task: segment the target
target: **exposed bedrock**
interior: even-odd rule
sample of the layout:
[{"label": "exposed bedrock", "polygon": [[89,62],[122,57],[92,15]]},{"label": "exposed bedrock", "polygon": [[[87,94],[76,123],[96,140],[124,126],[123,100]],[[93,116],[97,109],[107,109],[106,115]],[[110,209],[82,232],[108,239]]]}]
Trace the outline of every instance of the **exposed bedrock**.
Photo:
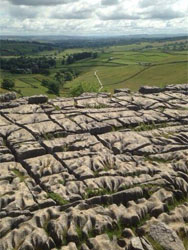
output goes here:
[{"label": "exposed bedrock", "polygon": [[173,250],[188,250],[188,98],[188,84],[170,85],[162,89],[155,87],[142,87],[138,93],[132,93],[127,89],[117,89],[113,95],[106,93],[87,93],[75,98],[63,98],[49,99],[45,96],[36,96],[17,99],[13,93],[0,96],[0,250],[42,250],[91,250],[154,250],[158,249]]}]

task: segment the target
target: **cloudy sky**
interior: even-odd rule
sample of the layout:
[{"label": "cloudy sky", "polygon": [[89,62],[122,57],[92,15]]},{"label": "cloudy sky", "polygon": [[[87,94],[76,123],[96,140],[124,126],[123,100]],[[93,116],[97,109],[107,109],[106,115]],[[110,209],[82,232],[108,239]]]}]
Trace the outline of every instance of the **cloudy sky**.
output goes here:
[{"label": "cloudy sky", "polygon": [[161,34],[184,33],[188,31],[188,20],[186,14],[188,11],[188,0],[101,0],[0,0],[0,34],[11,35],[118,35],[141,34]]}]

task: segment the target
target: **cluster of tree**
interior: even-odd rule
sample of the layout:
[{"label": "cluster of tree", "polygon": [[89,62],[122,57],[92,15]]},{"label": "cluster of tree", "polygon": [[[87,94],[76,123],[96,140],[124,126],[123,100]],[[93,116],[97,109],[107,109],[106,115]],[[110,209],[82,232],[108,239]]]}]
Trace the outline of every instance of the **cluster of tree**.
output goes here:
[{"label": "cluster of tree", "polygon": [[71,64],[77,61],[89,58],[93,58],[93,59],[97,58],[98,54],[97,52],[84,52],[80,53],[77,53],[69,55],[68,57],[63,59],[62,62],[63,65],[67,64]]},{"label": "cluster of tree", "polygon": [[55,49],[57,47],[53,44],[47,43],[34,42],[33,40],[32,42],[28,41],[23,41],[5,40],[0,40],[1,48],[1,56],[10,56],[12,55],[17,56],[30,55],[28,54],[38,53],[44,51],[50,51]]},{"label": "cluster of tree", "polygon": [[148,37],[144,37],[139,35],[137,36],[129,36],[107,37],[91,37],[93,38],[85,37],[76,37],[68,39],[54,38],[53,42],[47,37],[44,39],[48,39],[49,43],[43,43],[35,41],[29,41],[29,37],[27,41],[19,41],[0,39],[1,49],[1,54],[6,56],[13,55],[17,56],[22,55],[29,55],[43,51],[58,50],[76,48],[99,48],[111,46],[122,45],[126,45],[145,42],[153,43],[154,42],[158,42],[162,43],[166,42],[177,41],[187,39],[187,36],[169,37],[152,36]]},{"label": "cluster of tree", "polygon": [[15,82],[11,79],[3,79],[2,84],[1,82],[1,87],[4,89],[10,90],[14,88],[15,84]]},{"label": "cluster of tree", "polygon": [[162,51],[171,51],[169,50],[176,51],[186,51],[188,48],[188,43],[186,40],[185,42],[181,42],[171,43],[166,44],[162,47]]},{"label": "cluster of tree", "polygon": [[77,70],[69,68],[65,69],[63,69],[55,74],[55,78],[58,82],[62,83],[68,81],[70,81],[77,77],[79,74],[79,72]]},{"label": "cluster of tree", "polygon": [[60,87],[64,87],[62,86],[67,82],[65,81],[70,81],[77,77],[79,74],[80,73],[75,70],[70,68],[66,68],[68,69],[63,69],[60,71],[56,72],[55,77],[54,75],[54,80],[42,80],[42,86],[45,86],[49,91],[47,92],[52,93],[58,95],[59,95]]},{"label": "cluster of tree", "polygon": [[1,68],[5,70],[9,70],[12,73],[19,74],[30,73],[35,74],[39,73],[48,75],[50,73],[49,70],[51,68],[56,66],[56,60],[50,57],[51,58],[43,57],[34,58],[30,57],[22,57],[24,56],[20,57],[7,59],[3,58],[0,58],[0,62]]},{"label": "cluster of tree", "polygon": [[83,93],[89,92],[94,93],[94,92],[97,93],[99,89],[99,85],[95,83],[91,83],[90,81],[90,83],[86,82],[80,82],[78,83],[72,87],[69,91],[69,95],[73,97],[79,96]]},{"label": "cluster of tree", "polygon": [[148,37],[138,36],[140,35],[136,36],[128,36],[108,37],[96,37],[88,38],[86,37],[82,38],[76,37],[73,39],[69,39],[60,41],[56,41],[56,45],[63,49],[74,48],[98,48],[111,46],[128,45],[138,43],[149,42],[153,43],[154,42],[159,42],[163,43],[165,41],[176,41],[184,39],[187,39],[187,36],[171,37],[151,37],[153,36]]},{"label": "cluster of tree", "polygon": [[48,87],[48,92],[56,95],[59,95],[60,87],[60,83],[55,81],[49,80],[42,80],[42,81],[41,85],[46,87],[47,89]]}]

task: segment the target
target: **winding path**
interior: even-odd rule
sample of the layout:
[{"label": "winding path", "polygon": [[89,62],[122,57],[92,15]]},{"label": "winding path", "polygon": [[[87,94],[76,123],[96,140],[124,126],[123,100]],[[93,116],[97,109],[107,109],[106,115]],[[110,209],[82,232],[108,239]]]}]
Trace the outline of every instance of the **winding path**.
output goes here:
[{"label": "winding path", "polygon": [[94,75],[95,75],[100,85],[99,92],[103,89],[104,86],[103,85],[98,75],[97,76],[97,71],[95,71]]}]

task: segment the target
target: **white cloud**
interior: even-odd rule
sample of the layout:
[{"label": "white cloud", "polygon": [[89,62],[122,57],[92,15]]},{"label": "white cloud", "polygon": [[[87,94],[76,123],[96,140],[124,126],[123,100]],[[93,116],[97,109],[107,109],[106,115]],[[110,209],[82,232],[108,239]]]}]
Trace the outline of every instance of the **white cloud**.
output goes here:
[{"label": "white cloud", "polygon": [[133,1],[127,0],[47,0],[1,0],[0,7],[0,29],[2,34],[10,34],[11,32],[15,34],[55,34],[88,35],[93,34],[110,35],[117,34],[115,35],[145,33],[185,33],[187,29],[186,15],[188,8],[188,4],[186,0],[155,0],[135,0]]},{"label": "white cloud", "polygon": [[143,12],[144,15],[145,13],[145,18],[150,19],[159,19],[168,20],[177,18],[181,18],[185,16],[185,13],[184,13],[180,11],[176,11],[171,8],[162,8],[164,9],[160,8],[162,9],[152,9],[149,11]]},{"label": "white cloud", "polygon": [[140,1],[139,2],[139,6],[142,8],[144,8],[152,6],[156,6],[163,5],[165,7],[167,5],[169,6],[177,2],[177,0],[165,0],[165,2],[162,0],[154,0],[156,1],[150,0],[142,0]]},{"label": "white cloud", "polygon": [[78,0],[5,0],[15,5],[33,6],[48,6],[48,5],[52,6],[61,4],[65,4],[75,2]]},{"label": "white cloud", "polygon": [[60,19],[85,19],[92,18],[93,15],[97,7],[95,3],[88,5],[87,5],[83,2],[77,2],[77,3],[64,6],[59,6],[54,8],[53,10],[50,8],[51,15],[50,16],[51,18]]},{"label": "white cloud", "polygon": [[108,6],[109,4],[109,6],[112,5],[116,5],[121,1],[119,0],[101,0],[101,4],[104,5]]}]

